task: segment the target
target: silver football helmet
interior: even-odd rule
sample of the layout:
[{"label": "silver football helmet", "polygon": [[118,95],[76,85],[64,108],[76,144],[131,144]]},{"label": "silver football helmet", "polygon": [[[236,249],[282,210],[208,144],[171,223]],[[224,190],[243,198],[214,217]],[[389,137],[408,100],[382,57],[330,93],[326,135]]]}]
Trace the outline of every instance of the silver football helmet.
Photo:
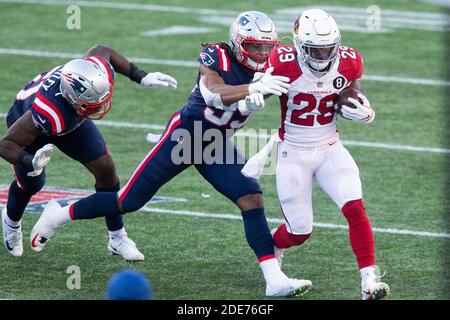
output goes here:
[{"label": "silver football helmet", "polygon": [[97,63],[98,58],[94,57],[88,60],[86,59],[75,59],[65,64],[61,70],[60,90],[65,99],[72,105],[80,116],[92,119],[99,119],[108,113],[112,106],[111,98],[113,94],[114,80],[112,67],[108,64],[106,65],[99,61]]},{"label": "silver football helmet", "polygon": [[263,70],[267,62],[270,53],[274,47],[278,45],[280,41],[277,34],[274,23],[272,21],[266,14],[256,11],[247,11],[238,15],[238,16],[230,26],[230,40],[229,44],[234,54],[239,62],[255,71],[259,71]]},{"label": "silver football helmet", "polygon": [[321,73],[326,73],[331,67],[338,57],[338,53],[341,37],[339,29],[334,19],[327,13],[320,9],[310,9],[301,13],[294,23],[293,38],[298,55],[301,61],[305,62],[308,67],[313,71]]}]

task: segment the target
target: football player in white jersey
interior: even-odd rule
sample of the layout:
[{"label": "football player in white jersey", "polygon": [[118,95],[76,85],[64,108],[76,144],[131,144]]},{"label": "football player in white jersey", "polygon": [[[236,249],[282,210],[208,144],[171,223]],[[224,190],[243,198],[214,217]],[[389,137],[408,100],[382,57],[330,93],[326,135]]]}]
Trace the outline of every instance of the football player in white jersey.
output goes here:
[{"label": "football player in white jersey", "polygon": [[[280,97],[282,119],[279,134],[281,141],[278,146],[276,177],[278,194],[285,223],[272,231],[278,260],[280,265],[284,249],[300,245],[311,236],[313,224],[312,195],[313,175],[319,185],[330,197],[343,213],[349,224],[350,242],[358,263],[362,279],[362,296],[363,300],[384,298],[389,292],[388,285],[378,281],[375,270],[374,239],[369,219],[366,214],[362,198],[362,188],[357,165],[348,151],[340,142],[337,127],[337,113],[334,106],[340,92],[347,88],[363,90],[358,80],[362,77],[362,58],[356,50],[340,45],[341,36],[335,20],[323,10],[311,9],[303,12],[295,21],[293,34],[294,46],[279,46],[273,50],[269,59],[269,66],[274,68],[273,74],[289,77],[291,85],[288,93]],[[374,120],[375,114],[366,97],[360,93],[355,98],[348,98],[348,104],[342,107],[341,114],[346,118],[366,125]]]}]

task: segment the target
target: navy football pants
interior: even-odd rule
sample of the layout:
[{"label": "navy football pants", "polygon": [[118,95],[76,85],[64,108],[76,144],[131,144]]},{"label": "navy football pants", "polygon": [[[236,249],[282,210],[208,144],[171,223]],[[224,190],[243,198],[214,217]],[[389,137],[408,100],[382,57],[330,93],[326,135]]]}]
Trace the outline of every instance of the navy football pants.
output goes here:
[{"label": "navy football pants", "polygon": [[[207,164],[203,162],[199,164],[186,163],[176,164],[172,161],[172,150],[178,143],[187,143],[187,141],[180,141],[180,139],[172,138],[177,129],[183,129],[190,132],[193,140],[194,122],[190,119],[181,117],[180,112],[176,112],[171,118],[160,140],[139,165],[128,181],[121,189],[118,193],[119,201],[120,201],[124,212],[130,212],[138,210],[148,202],[163,185],[188,167],[192,164],[205,179],[218,191],[232,201],[236,203],[239,198],[245,195],[258,193],[262,193],[258,183],[255,179],[244,176],[241,171],[244,164],[234,162],[232,164],[218,163]],[[242,157],[236,148],[228,143],[228,147],[222,156],[227,157],[227,153],[232,152],[234,159]],[[194,148],[194,143],[191,139],[191,147]],[[192,158],[196,150],[192,150]],[[203,143],[202,150],[196,151],[203,151],[205,147]]]}]

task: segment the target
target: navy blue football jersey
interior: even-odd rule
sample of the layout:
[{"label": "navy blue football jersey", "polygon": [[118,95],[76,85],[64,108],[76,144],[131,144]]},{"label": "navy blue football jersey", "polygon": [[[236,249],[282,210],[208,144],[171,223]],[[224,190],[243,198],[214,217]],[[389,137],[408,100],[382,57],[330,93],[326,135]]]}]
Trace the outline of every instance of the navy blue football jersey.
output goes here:
[{"label": "navy blue football jersey", "polygon": [[[77,128],[85,119],[76,113],[77,112],[63,96],[60,90],[60,86],[61,70],[63,66],[57,66],[49,71],[42,73],[25,85],[16,97],[10,112],[16,120],[26,112],[31,109],[34,125],[46,135],[55,135],[57,136],[65,134]],[[108,67],[111,75],[114,76],[114,71],[111,65],[101,57],[96,56],[97,61]],[[92,57],[85,59],[91,59]]]},{"label": "navy blue football jersey", "polygon": [[[242,115],[238,110],[230,111],[226,111],[207,106],[199,89],[200,73],[197,78],[196,84],[189,97],[188,103],[181,111],[182,115],[194,120],[200,120],[204,122],[204,125],[221,129],[238,129],[244,126],[248,119],[248,115]],[[240,64],[233,56],[229,56],[226,50],[217,45],[212,45],[203,48],[198,57],[198,61],[204,66],[219,73],[219,74],[227,85],[237,85],[248,84],[252,81],[254,73],[249,69]]]}]

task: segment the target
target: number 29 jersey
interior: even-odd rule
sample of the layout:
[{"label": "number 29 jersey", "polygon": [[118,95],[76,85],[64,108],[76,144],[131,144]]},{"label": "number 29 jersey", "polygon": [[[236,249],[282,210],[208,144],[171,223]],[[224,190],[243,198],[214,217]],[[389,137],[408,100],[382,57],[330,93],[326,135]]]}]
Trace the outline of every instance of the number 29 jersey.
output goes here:
[{"label": "number 29 jersey", "polygon": [[304,62],[299,60],[294,46],[279,46],[273,50],[269,58],[269,66],[274,67],[273,75],[289,76],[291,85],[288,93],[280,97],[281,113],[281,125],[279,133],[281,139],[291,144],[308,147],[320,146],[337,140],[338,136],[337,123],[337,116],[334,106],[339,93],[350,85],[353,81],[361,78],[363,69],[362,58],[356,50],[348,47],[340,46],[337,59],[329,71],[321,77],[314,75]]}]

